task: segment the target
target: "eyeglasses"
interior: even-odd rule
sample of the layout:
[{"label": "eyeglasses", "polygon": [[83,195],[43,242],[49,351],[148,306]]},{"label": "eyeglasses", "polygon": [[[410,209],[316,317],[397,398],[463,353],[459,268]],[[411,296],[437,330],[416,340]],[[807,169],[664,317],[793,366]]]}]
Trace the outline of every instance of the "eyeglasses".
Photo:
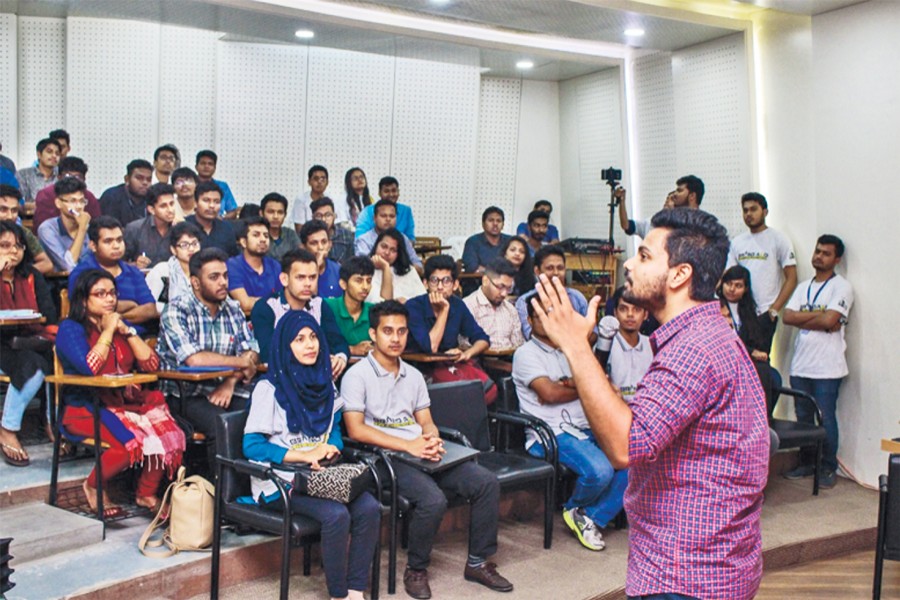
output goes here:
[{"label": "eyeglasses", "polygon": [[493,280],[489,279],[490,283],[499,291],[509,293],[513,290],[513,286],[509,285],[500,284]]},{"label": "eyeglasses", "polygon": [[158,160],[162,161],[171,162],[175,162],[177,158],[173,155],[161,154],[158,156]]},{"label": "eyeglasses", "polygon": [[430,285],[432,285],[436,287],[441,286],[448,286],[452,284],[454,280],[451,276],[447,276],[440,278],[433,276],[428,279]]},{"label": "eyeglasses", "polygon": [[19,207],[17,206],[5,207],[7,206],[0,206],[0,215],[9,215],[16,216],[19,212]]},{"label": "eyeglasses", "polygon": [[173,186],[182,186],[187,185],[191,183],[195,183],[193,179],[178,179],[173,182]]},{"label": "eyeglasses", "polygon": [[11,250],[24,250],[26,246],[15,243],[4,242],[0,244],[0,250],[7,252]]},{"label": "eyeglasses", "polygon": [[87,200],[83,199],[78,200],[76,199],[65,199],[61,198],[59,199],[63,204],[71,206],[87,206]]},{"label": "eyeglasses", "polygon": [[195,249],[200,247],[200,242],[197,240],[187,242],[180,242],[175,245],[176,248],[183,250]]},{"label": "eyeglasses", "polygon": [[118,295],[116,289],[109,289],[107,290],[98,290],[90,293],[91,296],[101,300],[108,298],[116,299]]},{"label": "eyeglasses", "polygon": [[329,212],[325,213],[315,213],[312,217],[316,220],[323,220],[332,218],[336,215],[332,212]]}]

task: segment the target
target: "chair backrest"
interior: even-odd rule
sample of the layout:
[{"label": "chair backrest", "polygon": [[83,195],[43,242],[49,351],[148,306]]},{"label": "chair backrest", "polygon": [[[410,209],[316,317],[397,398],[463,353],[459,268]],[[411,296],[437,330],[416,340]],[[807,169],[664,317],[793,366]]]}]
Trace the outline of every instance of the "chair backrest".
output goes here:
[{"label": "chair backrest", "polygon": [[[507,376],[499,379],[497,383],[499,392],[497,401],[495,405],[497,409],[515,413],[521,413],[515,384],[511,376]],[[525,430],[520,427],[501,426],[499,432],[497,445],[500,451],[504,452],[515,451],[524,451],[526,440]]]},{"label": "chair backrest", "polygon": [[[219,416],[216,422],[216,449],[217,455],[232,459],[243,458],[242,444],[245,426],[248,414],[246,411],[224,413]],[[217,482],[217,490],[224,495],[225,502],[231,502],[237,497],[250,494],[250,484],[249,477],[235,472],[232,468],[225,467],[222,471],[221,480]]]},{"label": "chair backrest", "polygon": [[62,320],[68,317],[70,310],[70,302],[67,288],[63,287],[60,291],[60,309],[59,320]]},{"label": "chair backrest", "polygon": [[900,454],[892,454],[889,459],[888,474],[888,490],[885,519],[884,544],[885,556],[893,560],[900,560]]},{"label": "chair backrest", "polygon": [[487,412],[484,401],[484,390],[481,381],[473,380],[433,384],[427,387],[431,402],[431,414],[436,425],[457,429],[466,436],[474,447],[482,451],[491,451],[491,446]]}]

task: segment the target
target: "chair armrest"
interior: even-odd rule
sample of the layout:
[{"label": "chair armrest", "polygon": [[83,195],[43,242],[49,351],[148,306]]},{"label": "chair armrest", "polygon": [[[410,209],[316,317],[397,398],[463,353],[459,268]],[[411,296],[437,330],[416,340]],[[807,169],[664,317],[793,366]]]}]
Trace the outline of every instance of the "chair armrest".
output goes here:
[{"label": "chair armrest", "polygon": [[539,418],[519,412],[499,410],[489,412],[489,417],[493,418],[503,423],[519,426],[523,428],[532,430],[539,437],[544,448],[547,461],[558,467],[558,447],[555,435],[550,427],[546,422]]},{"label": "chair armrest", "polygon": [[[790,396],[796,399],[803,399],[808,401],[813,405],[819,425],[823,424],[823,416],[820,407],[814,397],[800,390],[784,387],[775,387],[773,391],[780,396],[785,395]],[[776,407],[778,402],[776,400]]]},{"label": "chair armrest", "polygon": [[216,461],[220,464],[229,467],[242,474],[253,476],[265,479],[270,479],[273,475],[271,466],[264,464],[251,461],[244,459],[236,459],[228,458],[217,454]]},{"label": "chair armrest", "polygon": [[440,434],[441,438],[456,442],[467,447],[472,447],[471,443],[465,435],[461,432],[459,430],[443,426],[436,426]]},{"label": "chair armrest", "polygon": [[[343,436],[344,448],[351,451],[363,453],[369,457],[367,461],[374,476],[379,495],[378,499],[382,506],[389,506],[392,514],[396,515],[397,505],[397,484],[396,477],[388,451],[380,447],[355,441],[347,436]],[[376,466],[379,461],[384,465],[387,472],[387,481],[383,482]],[[387,503],[384,496],[386,488],[390,490],[390,498]]]}]

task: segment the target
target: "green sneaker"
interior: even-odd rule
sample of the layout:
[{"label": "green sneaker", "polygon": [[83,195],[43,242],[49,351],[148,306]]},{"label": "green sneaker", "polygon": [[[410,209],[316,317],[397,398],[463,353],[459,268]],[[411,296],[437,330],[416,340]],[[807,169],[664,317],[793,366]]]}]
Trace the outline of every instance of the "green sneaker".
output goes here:
[{"label": "green sneaker", "polygon": [[584,546],[589,549],[595,551],[599,551],[605,549],[605,542],[601,533],[594,522],[585,514],[581,508],[574,508],[563,511],[563,518],[565,522]]}]

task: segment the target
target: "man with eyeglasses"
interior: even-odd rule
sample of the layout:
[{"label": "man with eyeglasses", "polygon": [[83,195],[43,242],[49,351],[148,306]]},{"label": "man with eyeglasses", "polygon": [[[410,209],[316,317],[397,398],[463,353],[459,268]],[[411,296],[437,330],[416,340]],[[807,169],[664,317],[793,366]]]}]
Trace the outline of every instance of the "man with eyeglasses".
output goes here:
[{"label": "man with eyeglasses", "polygon": [[488,263],[484,269],[481,287],[463,299],[463,302],[472,314],[476,322],[489,336],[491,350],[508,350],[517,348],[525,342],[518,315],[512,303],[506,299],[514,288],[516,269],[507,259],[499,258]]},{"label": "man with eyeglasses", "polygon": [[128,224],[124,232],[126,245],[125,260],[141,269],[151,268],[160,262],[167,260],[171,255],[169,248],[168,235],[175,218],[175,191],[173,187],[164,183],[156,183],[147,192],[147,206],[148,216]]},{"label": "man with eyeglasses", "polygon": [[324,166],[316,164],[311,167],[308,171],[308,182],[310,189],[308,192],[304,192],[301,196],[295,199],[291,215],[296,232],[300,234],[300,228],[308,221],[312,219],[314,210],[311,205],[316,201],[326,197],[325,192],[328,186],[329,180],[328,170]]},{"label": "man with eyeglasses", "polygon": [[84,182],[77,178],[70,177],[57,181],[54,187],[56,208],[60,212],[58,217],[44,221],[38,229],[38,238],[46,250],[56,271],[70,271],[75,268],[81,256],[88,252],[87,228],[92,216],[86,211],[85,186]]},{"label": "man with eyeglasses", "polygon": [[335,226],[336,215],[333,201],[327,197],[311,202],[310,207],[313,212],[312,219],[324,222],[328,228],[328,235],[332,246],[327,257],[340,264],[354,255],[355,241],[353,232],[346,228]]},{"label": "man with eyeglasses", "polygon": [[[36,232],[44,221],[59,216],[59,211],[55,204],[56,194],[53,185],[47,185],[37,195],[35,199],[35,208],[33,218],[33,227]],[[86,183],[86,174],[89,168],[81,158],[74,156],[68,156],[60,160],[58,170],[60,180],[69,177],[74,177]],[[101,216],[101,209],[98,199],[90,190],[85,189],[86,211],[94,218]]]},{"label": "man with eyeglasses", "polygon": [[126,245],[122,226],[115,218],[103,215],[91,222],[88,228],[89,247],[91,252],[85,255],[71,271],[69,279],[69,294],[72,295],[78,278],[83,271],[94,269],[102,269],[114,276],[118,297],[116,312],[131,324],[142,324],[147,325],[159,317],[154,298],[147,284],[143,273],[136,267],[124,261]]},{"label": "man with eyeglasses", "polygon": [[168,236],[169,249],[172,255],[167,261],[158,263],[146,274],[146,281],[152,295],[156,299],[157,309],[161,314],[169,300],[177,298],[183,295],[192,293],[192,289],[189,279],[190,275],[189,264],[190,258],[200,250],[200,231],[192,224],[183,221],[172,226]]},{"label": "man with eyeglasses", "polygon": [[153,159],[154,175],[155,183],[169,184],[172,173],[179,166],[180,160],[180,154],[178,148],[171,144],[165,144],[154,151]]},{"label": "man with eyeglasses", "polygon": [[198,184],[198,178],[196,173],[188,167],[180,167],[173,171],[171,178],[176,195],[175,216],[175,223],[179,223],[195,213],[196,206],[195,191]]},{"label": "man with eyeglasses", "polygon": [[[4,221],[15,223],[18,219],[20,207],[19,202],[19,190],[9,185],[0,185],[0,221]],[[53,270],[53,264],[37,237],[27,228],[23,228],[27,245],[31,252],[34,258],[34,267],[43,274],[45,274]]]}]

